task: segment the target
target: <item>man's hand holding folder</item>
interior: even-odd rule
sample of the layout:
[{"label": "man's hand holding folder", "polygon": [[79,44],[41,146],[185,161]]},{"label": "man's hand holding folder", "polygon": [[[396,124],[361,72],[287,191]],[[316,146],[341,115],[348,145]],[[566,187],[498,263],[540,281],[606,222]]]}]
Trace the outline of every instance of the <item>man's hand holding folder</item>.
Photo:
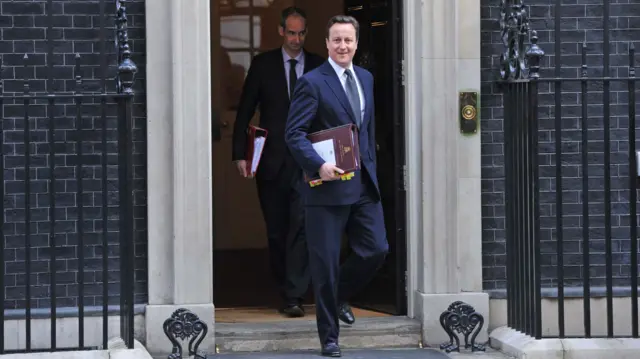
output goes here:
[{"label": "man's hand holding folder", "polygon": [[250,125],[247,130],[247,149],[244,161],[239,161],[239,170],[244,177],[251,178],[255,176],[261,158],[268,133],[268,131],[256,126]]},{"label": "man's hand holding folder", "polygon": [[359,158],[360,160],[357,130],[354,124],[350,124],[312,133],[307,136],[314,149],[325,162],[314,176],[310,177],[305,174],[305,181],[309,183],[312,187],[320,184],[324,181],[331,181],[340,179],[345,180],[349,180],[353,176],[353,172],[360,169]]},{"label": "man's hand holding folder", "polygon": [[345,172],[334,164],[327,162],[322,165],[322,166],[319,171],[319,173],[321,180],[326,181],[331,181],[339,179],[342,174]]}]

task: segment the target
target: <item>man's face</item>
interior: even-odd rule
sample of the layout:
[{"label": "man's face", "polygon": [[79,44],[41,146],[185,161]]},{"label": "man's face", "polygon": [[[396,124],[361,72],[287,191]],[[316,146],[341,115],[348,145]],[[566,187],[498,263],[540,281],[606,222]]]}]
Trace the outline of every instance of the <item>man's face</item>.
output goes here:
[{"label": "man's face", "polygon": [[351,63],[358,45],[355,27],[351,24],[336,23],[329,29],[329,37],[326,41],[329,57],[340,66],[346,67]]},{"label": "man's face", "polygon": [[299,52],[303,48],[306,35],[306,27],[305,20],[300,16],[296,15],[292,15],[287,18],[285,22],[285,28],[279,27],[279,33],[284,38],[283,44],[286,49],[292,52]]}]

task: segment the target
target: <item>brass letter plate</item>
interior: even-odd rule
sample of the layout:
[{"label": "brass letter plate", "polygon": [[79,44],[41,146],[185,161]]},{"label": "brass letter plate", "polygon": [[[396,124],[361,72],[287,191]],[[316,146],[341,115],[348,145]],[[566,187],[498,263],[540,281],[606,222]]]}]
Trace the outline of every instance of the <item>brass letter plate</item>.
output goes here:
[{"label": "brass letter plate", "polygon": [[460,130],[462,134],[473,134],[477,132],[478,126],[478,92],[460,92],[459,97],[460,119]]}]

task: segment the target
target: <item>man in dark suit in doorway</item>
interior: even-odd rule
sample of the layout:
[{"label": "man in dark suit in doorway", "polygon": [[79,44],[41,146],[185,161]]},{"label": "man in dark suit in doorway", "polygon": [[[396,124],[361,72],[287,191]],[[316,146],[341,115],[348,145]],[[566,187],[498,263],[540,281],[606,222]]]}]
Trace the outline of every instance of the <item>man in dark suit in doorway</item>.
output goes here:
[{"label": "man in dark suit in doorway", "polygon": [[[324,64],[300,78],[293,96],[286,129],[285,138],[292,154],[303,170],[311,175],[319,174],[323,182],[315,187],[305,184],[302,194],[305,207],[305,227],[309,252],[309,263],[317,309],[317,327],[324,356],[339,357],[341,353],[338,341],[340,320],[348,324],[354,323],[355,319],[347,301],[359,290],[369,282],[383,263],[389,248],[386,236],[379,188],[376,173],[375,133],[373,77],[370,72],[351,63],[358,45],[359,24],[353,17],[338,15],[330,20],[327,27],[326,43],[330,59]],[[337,180],[344,171],[332,163],[324,161],[314,149],[307,137],[310,133],[352,123],[357,125],[361,168],[349,181]],[[344,264],[340,266],[341,237],[345,229],[353,252]]]},{"label": "man in dark suit in doorway", "polygon": [[290,101],[290,96],[293,92],[298,78],[323,63],[323,58],[304,50],[304,42],[307,31],[305,14],[300,8],[290,7],[283,10],[278,31],[283,38],[283,45],[275,49],[258,55],[253,59],[244,84],[234,127],[232,157],[242,177],[249,177],[249,170],[245,155],[247,150],[246,135],[248,126],[258,106],[260,114],[260,122],[259,126],[269,131],[256,176],[257,189],[262,212],[266,223],[271,269],[283,300],[282,312],[291,317],[300,317],[304,315],[302,300],[309,286],[308,256],[304,231],[304,209],[301,204],[298,188],[301,183],[301,169],[294,161],[284,141],[284,132]]}]

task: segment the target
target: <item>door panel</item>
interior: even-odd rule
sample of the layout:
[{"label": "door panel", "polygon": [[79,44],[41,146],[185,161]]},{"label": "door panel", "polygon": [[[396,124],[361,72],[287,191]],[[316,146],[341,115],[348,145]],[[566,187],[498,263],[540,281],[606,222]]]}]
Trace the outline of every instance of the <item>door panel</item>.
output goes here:
[{"label": "door panel", "polygon": [[354,62],[372,72],[375,83],[374,91],[378,172],[377,174],[381,190],[387,235],[390,251],[386,261],[376,277],[352,303],[355,305],[398,315],[406,314],[406,266],[405,211],[405,193],[403,180],[404,148],[403,90],[398,70],[401,58],[400,1],[360,1],[345,1],[346,14],[354,16],[360,23],[360,36],[358,49]]},{"label": "door panel", "polygon": [[[262,219],[254,180],[245,180],[239,176],[231,159],[231,144],[236,111],[245,75],[248,70],[252,56],[249,32],[249,17],[243,14],[248,11],[243,8],[233,8],[230,3],[212,1],[212,73],[214,125],[213,159],[214,227],[214,246],[216,250],[231,249],[264,248],[266,244],[265,228]],[[240,48],[247,48],[247,51],[229,51],[228,46],[236,46]]]},{"label": "door panel", "polygon": [[397,313],[406,315],[407,309],[407,266],[406,210],[405,131],[404,95],[405,91],[403,75],[404,53],[402,21],[402,0],[396,0],[393,5],[391,11],[392,16],[391,27],[391,55],[392,63],[390,67],[393,91],[392,95],[393,101],[393,130],[394,176],[394,187],[393,192],[395,203],[393,214],[395,220],[394,231],[396,255],[395,271],[396,283],[396,293]]}]

